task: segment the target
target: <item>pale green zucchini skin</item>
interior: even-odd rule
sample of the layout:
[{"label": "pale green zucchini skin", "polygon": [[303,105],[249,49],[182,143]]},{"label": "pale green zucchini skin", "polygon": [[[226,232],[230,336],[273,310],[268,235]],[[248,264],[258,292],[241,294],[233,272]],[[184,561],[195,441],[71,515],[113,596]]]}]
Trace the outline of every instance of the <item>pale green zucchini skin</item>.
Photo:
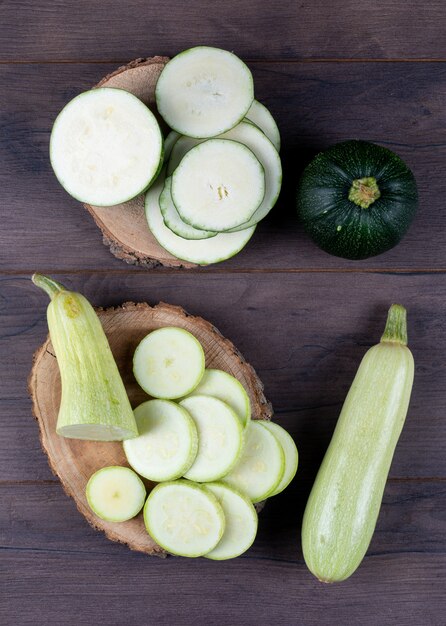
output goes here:
[{"label": "pale green zucchini skin", "polygon": [[386,329],[380,343],[369,349],[363,358],[345,401],[332,438],[318,473],[305,509],[302,531],[302,545],[304,558],[309,569],[322,582],[342,581],[349,577],[359,566],[368,548],[374,531],[391,462],[407,413],[414,376],[414,363],[411,351],[407,348],[406,311],[399,305],[393,305],[390,309]]},{"label": "pale green zucchini skin", "polygon": [[47,318],[51,341],[56,355],[61,377],[62,394],[56,430],[59,435],[71,438],[105,441],[116,441],[136,437],[138,433],[136,422],[126,391],[103,329],[96,312],[85,297],[80,294],[66,290],[63,286],[52,279],[35,273],[32,278],[33,282],[50,296],[51,300],[47,310]]}]

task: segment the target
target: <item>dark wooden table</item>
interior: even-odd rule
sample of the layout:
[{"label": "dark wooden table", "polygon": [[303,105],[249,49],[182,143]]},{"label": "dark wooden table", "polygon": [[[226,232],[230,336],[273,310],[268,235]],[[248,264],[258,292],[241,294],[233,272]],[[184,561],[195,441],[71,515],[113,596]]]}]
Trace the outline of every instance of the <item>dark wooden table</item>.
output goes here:
[{"label": "dark wooden table", "polygon": [[[226,1],[213,3],[206,0],[49,1],[5,0],[0,4],[1,214],[0,255],[0,533],[0,624],[9,625],[246,625],[436,625],[445,624],[446,560],[446,367],[445,362],[446,236],[446,8],[443,0],[387,0]],[[260,532],[253,548],[240,559],[226,562],[150,558],[113,543],[87,525],[48,468],[31,411],[26,384],[33,353],[46,336],[46,299],[28,280],[34,270],[50,273],[88,296],[95,305],[115,305],[127,300],[175,303],[210,320],[237,345],[261,376],[279,422],[291,431],[300,449],[300,468],[292,487],[268,504],[261,517]],[[194,271],[150,270],[130,267],[112,257],[87,212],[60,188],[48,165],[48,141],[52,120],[64,104],[117,66],[133,58],[157,54],[170,55],[199,43],[229,48],[247,60],[255,75],[257,95],[276,115],[283,136],[284,186],[281,200],[244,252],[224,264]],[[416,363],[415,387],[407,421],[393,463],[376,532],[363,564],[350,581],[327,587],[313,579],[303,563],[300,542],[301,517],[307,496],[357,366],[365,350],[380,338],[388,304],[399,300],[408,307],[410,340]],[[294,186],[303,166],[320,149],[348,137],[375,141],[398,152],[413,169],[420,187],[420,209],[411,230],[397,249],[363,262],[346,262],[319,252],[303,233],[294,213]]]}]

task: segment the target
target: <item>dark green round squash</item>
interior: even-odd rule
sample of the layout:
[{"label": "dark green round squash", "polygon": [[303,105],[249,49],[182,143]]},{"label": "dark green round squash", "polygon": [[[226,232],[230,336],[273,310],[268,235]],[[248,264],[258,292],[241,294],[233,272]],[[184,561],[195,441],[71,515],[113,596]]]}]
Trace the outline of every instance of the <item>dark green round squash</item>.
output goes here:
[{"label": "dark green round squash", "polygon": [[304,171],[299,184],[297,195],[298,213],[306,231],[319,247],[330,254],[349,259],[363,259],[380,254],[394,247],[407,231],[416,211],[418,200],[416,181],[411,171],[399,156],[384,147],[364,141],[352,140],[334,145],[316,156]]}]

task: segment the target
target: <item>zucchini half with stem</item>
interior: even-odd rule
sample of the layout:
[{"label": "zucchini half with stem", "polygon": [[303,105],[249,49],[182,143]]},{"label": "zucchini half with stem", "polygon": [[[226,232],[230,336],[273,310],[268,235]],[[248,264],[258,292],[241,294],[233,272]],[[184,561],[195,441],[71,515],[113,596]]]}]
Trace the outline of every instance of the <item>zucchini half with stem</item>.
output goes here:
[{"label": "zucchini half with stem", "polygon": [[62,392],[56,430],[59,435],[70,438],[101,441],[118,441],[135,437],[138,433],[136,422],[124,385],[100,321],[93,308],[86,298],[80,294],[68,290],[62,285],[51,278],[35,273],[32,278],[34,284],[44,290],[51,299],[47,312],[48,325],[52,344],[57,358],[61,376]]}]

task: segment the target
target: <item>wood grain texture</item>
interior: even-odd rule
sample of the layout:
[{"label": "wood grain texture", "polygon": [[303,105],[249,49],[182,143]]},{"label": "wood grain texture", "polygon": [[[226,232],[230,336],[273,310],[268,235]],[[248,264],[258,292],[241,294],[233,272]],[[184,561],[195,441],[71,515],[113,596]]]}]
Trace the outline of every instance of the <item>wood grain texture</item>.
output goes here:
[{"label": "wood grain texture", "polygon": [[[29,381],[29,389],[33,404],[33,411],[39,425],[41,442],[52,470],[60,479],[65,490],[74,500],[79,511],[95,529],[104,531],[109,539],[127,544],[132,550],[160,556],[166,554],[146,532],[142,512],[134,518],[123,523],[115,523],[104,521],[93,514],[87,502],[85,492],[88,480],[97,470],[111,465],[128,466],[121,442],[93,442],[61,437],[55,434],[61,397],[61,383],[59,369],[49,337],[35,354],[33,366]],[[238,379],[250,397],[253,419],[271,419],[271,408],[263,393],[263,387],[255,372],[230,341],[226,339],[208,322],[202,318],[189,315],[180,307],[163,304],[151,307],[145,303],[126,303],[119,307],[97,311],[126,388],[132,408],[149,399],[136,382],[133,373],[133,355],[138,345],[150,332],[163,327],[180,327],[192,333],[200,342],[205,352],[206,366],[226,371]],[[154,486],[150,481],[144,481],[149,491]]]},{"label": "wood grain texture", "polygon": [[287,58],[436,58],[445,56],[444,37],[445,8],[442,0],[431,0],[423,5],[415,0],[376,2],[365,0],[350,0],[331,2],[324,0],[281,0],[239,2],[232,0],[211,5],[205,0],[192,0],[183,3],[173,0],[163,2],[130,0],[124,5],[116,0],[109,0],[106,5],[98,0],[80,0],[74,4],[68,0],[46,1],[36,4],[29,0],[5,0],[0,7],[0,22],[3,26],[0,42],[1,60],[72,59],[77,60],[116,59],[120,61],[139,56],[170,55],[195,45],[214,45],[229,49],[247,57],[264,59]]},{"label": "wood grain texture", "polygon": [[[201,274],[198,280],[196,275],[177,273],[165,275],[154,272],[133,272],[128,275],[55,275],[67,287],[83,292],[95,305],[114,306],[125,300],[144,301],[154,304],[161,300],[183,305],[191,314],[200,314],[214,324],[235,344],[253,366],[264,383],[266,395],[273,405],[277,420],[290,430],[300,448],[303,479],[312,480],[328,443],[342,404],[360,361],[366,349],[378,341],[382,333],[388,306],[396,300],[408,308],[409,341],[416,363],[414,391],[407,420],[397,450],[391,471],[393,477],[415,477],[446,476],[446,402],[444,394],[446,384],[444,316],[438,314],[446,298],[446,277],[438,276],[424,275],[346,274],[340,280],[329,274],[318,275],[317,279],[311,274]],[[0,300],[3,305],[0,345],[0,362],[8,363],[0,379],[0,407],[5,437],[0,438],[0,472],[5,480],[25,480],[30,477],[51,478],[37,441],[37,430],[30,416],[30,406],[24,385],[34,351],[46,337],[46,297],[24,276],[0,279]]]},{"label": "wood grain texture", "polygon": [[[252,268],[265,269],[362,269],[366,268],[421,269],[445,269],[443,199],[446,195],[446,180],[443,174],[446,157],[446,64],[383,64],[355,63],[346,68],[345,64],[320,64],[278,63],[273,66],[257,63],[252,65],[258,97],[270,107],[277,119],[283,136],[284,185],[281,197],[268,218],[261,223],[252,239],[242,253],[218,266],[227,270]],[[95,84],[102,76],[117,68],[113,64],[83,65],[46,65],[0,66],[0,105],[3,124],[3,140],[0,146],[2,201],[0,208],[0,269],[45,270],[122,268],[121,264],[101,244],[101,234],[83,208],[61,188],[51,170],[48,157],[48,144],[51,125],[58,112],[71,97]],[[419,184],[420,204],[418,213],[407,235],[397,247],[383,255],[359,262],[341,260],[318,250],[303,232],[297,220],[294,196],[298,178],[305,164],[320,150],[335,142],[350,138],[360,138],[380,143],[399,153],[413,170]],[[17,241],[22,244],[17,254]]]}]

